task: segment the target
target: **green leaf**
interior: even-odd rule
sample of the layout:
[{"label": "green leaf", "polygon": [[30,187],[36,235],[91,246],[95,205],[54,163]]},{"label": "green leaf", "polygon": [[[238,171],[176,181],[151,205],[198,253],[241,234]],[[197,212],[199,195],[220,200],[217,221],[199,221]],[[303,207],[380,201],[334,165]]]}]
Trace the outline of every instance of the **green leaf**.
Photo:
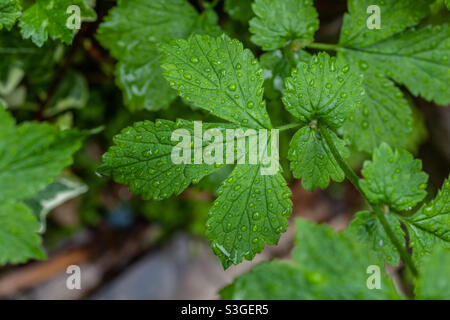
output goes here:
[{"label": "green leaf", "polygon": [[16,21],[21,15],[21,10],[22,8],[20,2],[16,0],[0,0],[0,31],[4,26],[7,30],[11,30]]},{"label": "green leaf", "polygon": [[7,138],[10,134],[14,132],[14,127],[15,123],[14,118],[4,109],[4,105],[0,100],[0,141],[1,141]]},{"label": "green leaf", "polygon": [[[318,284],[326,284],[325,288],[329,290],[327,299],[396,299],[398,296],[391,281],[383,271],[383,261],[380,259],[363,243],[354,238],[353,234],[346,232],[336,233],[328,227],[305,221],[297,218],[296,225],[297,229],[295,242],[296,244],[293,254],[296,261],[303,269],[317,273],[317,280]],[[366,284],[367,280],[370,275],[366,271],[368,267],[373,265],[378,266],[381,271],[381,289],[377,290],[372,290],[368,289]]]},{"label": "green leaf", "polygon": [[287,262],[275,260],[269,262],[263,262],[256,265],[250,272],[245,273],[234,279],[233,283],[222,289],[220,292],[222,299],[227,300],[310,300],[316,298],[315,294],[310,287],[310,281],[313,279],[308,279],[308,274],[303,272],[297,265]]},{"label": "green leaf", "polygon": [[275,50],[273,51],[267,52],[261,55],[260,58],[261,65],[263,69],[264,84],[266,97],[270,99],[277,99],[283,91],[284,87],[284,81],[291,73],[292,69],[292,65],[296,66],[301,61],[307,63],[311,60],[311,56],[306,50],[300,50],[296,52],[292,52],[291,57],[292,61],[291,62],[281,50]]},{"label": "green leaf", "polygon": [[[434,0],[398,0],[394,1],[376,0],[348,0],[348,9],[349,13],[345,13],[339,43],[346,47],[365,47],[383,40],[419,23],[424,18],[430,13],[430,5]],[[369,18],[374,13],[367,13],[367,8],[372,5],[377,5],[380,10],[380,29],[369,29],[367,25]]]},{"label": "green leaf", "polygon": [[207,34],[213,36],[218,36],[222,34],[222,31],[219,25],[219,18],[216,12],[212,9],[206,9],[196,19],[191,32],[193,34]]},{"label": "green leaf", "polygon": [[[244,50],[241,43],[224,35],[217,38],[206,36],[194,35],[187,40],[179,39],[168,44],[160,44],[161,48],[164,72],[171,86],[177,89],[185,99],[221,118],[231,121],[233,124],[206,124],[207,128],[217,128],[223,133],[225,128],[239,129],[245,137],[253,131],[272,128],[262,97],[262,71],[250,50]],[[207,238],[211,241],[215,253],[220,257],[225,268],[241,262],[243,258],[250,259],[263,249],[265,243],[276,244],[282,232],[286,231],[287,223],[286,217],[290,215],[292,204],[289,199],[290,191],[279,169],[277,150],[269,151],[278,143],[269,136],[270,146],[263,151],[277,162],[271,162],[268,169],[258,145],[261,163],[248,161],[239,157],[240,147],[234,149],[237,161],[237,165],[230,176],[218,192],[219,196],[209,215]],[[117,182],[129,184],[132,192],[142,194],[144,198],[165,198],[175,193],[179,193],[192,182],[196,183],[222,165],[214,159],[215,164],[176,164],[169,159],[174,145],[169,139],[175,127],[172,122],[159,120],[154,126],[151,122],[137,123],[134,128],[128,128],[115,139],[116,146],[112,147],[104,157],[104,164],[99,171],[112,175]],[[192,136],[193,123],[185,120],[177,120],[177,127],[186,131],[183,136]],[[158,152],[157,159],[149,151],[151,145],[156,145]],[[229,205],[239,203],[232,215]],[[211,142],[203,143],[203,147],[210,146]],[[256,150],[247,150],[253,154]],[[264,171],[276,169],[273,172]]]},{"label": "green leaf", "polygon": [[[398,251],[386,233],[380,222],[373,213],[366,211],[357,212],[355,219],[349,225],[348,231],[356,235],[357,239],[366,243],[381,259],[385,259],[390,265],[397,266],[399,263],[400,256]],[[404,246],[405,244],[405,234],[401,228],[399,220],[392,214],[389,213],[385,215],[386,219],[397,238],[402,240]]]},{"label": "green leaf", "polygon": [[39,223],[33,215],[28,207],[22,204],[9,201],[5,202],[0,202],[0,266],[9,263],[15,264],[24,262],[31,258],[38,259],[45,259],[45,254],[41,246],[41,239],[37,232],[39,228]]},{"label": "green leaf", "polygon": [[304,122],[308,123],[314,120],[318,120],[331,127],[340,127],[349,114],[355,107],[360,105],[364,92],[361,85],[362,79],[362,75],[352,69],[347,65],[343,66],[338,63],[326,53],[320,53],[316,56],[313,56],[308,64],[301,62],[293,71],[291,77],[286,79],[283,101],[287,110],[297,118]]},{"label": "green leaf", "polygon": [[430,253],[437,244],[446,247],[450,247],[450,181],[448,178],[444,183],[436,198],[429,203],[422,206],[412,217],[406,217],[400,216],[401,220],[405,223],[410,237],[410,245],[413,249],[413,258],[418,261],[425,255]]},{"label": "green leaf", "polygon": [[248,128],[271,128],[271,124],[262,98],[263,88],[262,70],[251,52],[243,47],[239,41],[231,39],[225,35],[215,38],[206,35],[202,36],[197,35],[185,40],[180,39],[167,44],[163,44],[159,47],[163,53],[162,60],[162,66],[164,70],[164,74],[170,85],[178,91],[182,97],[196,106],[204,109],[221,118]]},{"label": "green leaf", "polygon": [[437,26],[427,26],[417,30],[409,30],[378,43],[362,48],[353,49],[351,48],[346,50],[345,54],[352,57],[351,59],[358,61],[360,65],[369,70],[376,70],[382,72],[387,76],[393,79],[399,84],[403,84],[416,96],[421,96],[425,99],[443,105],[450,103],[450,95],[447,84],[450,82],[450,27],[447,25],[439,25]]},{"label": "green leaf", "polygon": [[387,144],[383,143],[373,152],[373,161],[365,161],[362,171],[363,179],[359,180],[359,184],[369,201],[375,204],[388,205],[391,209],[399,211],[410,209],[423,199],[426,195],[426,183],[428,179],[428,175],[422,171],[422,165],[420,159],[414,159],[410,153],[402,149],[398,149],[392,150]]},{"label": "green leaf", "polygon": [[[369,70],[373,72],[381,72],[386,76],[407,87],[416,96],[420,95],[427,100],[445,105],[450,103],[450,96],[446,85],[450,80],[450,62],[448,58],[450,54],[450,30],[449,25],[427,26],[417,30],[408,28],[416,25],[429,14],[432,0],[417,1],[409,0],[391,1],[373,0],[356,1],[349,1],[349,8],[350,14],[345,15],[339,43],[343,48],[342,55],[360,65],[362,70]],[[381,29],[368,29],[366,21],[370,16],[364,12],[369,5],[378,5],[381,13]]]},{"label": "green leaf", "polygon": [[411,140],[413,125],[413,119],[411,110],[400,89],[394,86],[394,83],[379,73],[366,72],[364,76],[363,86],[366,94],[361,107],[355,109],[342,128],[343,135],[353,143],[357,150],[371,152],[383,142],[388,144],[393,147],[405,148]]},{"label": "green leaf", "polygon": [[450,279],[448,271],[448,267],[450,264],[450,250],[442,248],[436,247],[433,251],[431,255],[426,257],[421,265],[420,272],[420,277],[416,278],[415,285],[415,299],[438,300],[450,300]]},{"label": "green leaf", "polygon": [[122,56],[116,66],[115,72],[117,85],[122,89],[125,105],[132,111],[137,111],[143,109],[154,111],[167,107],[175,98],[176,94],[168,85],[162,74],[162,71],[159,64],[159,57],[156,45],[152,43],[140,42],[134,42],[134,47],[129,46],[129,51]]},{"label": "green leaf", "polygon": [[252,8],[256,15],[250,22],[250,31],[253,35],[250,40],[265,50],[273,50],[282,47],[292,40],[298,40],[304,45],[313,41],[313,36],[319,25],[318,15],[310,0],[280,0],[276,1],[268,0],[255,0]]},{"label": "green leaf", "polygon": [[[305,126],[297,131],[290,142],[288,158],[291,162],[291,170],[295,178],[301,178],[304,189],[314,190],[318,186],[323,189],[329,185],[330,179],[340,182],[344,180],[345,175],[333,156],[327,143],[321,136],[317,129],[309,126]],[[341,139],[333,132],[327,129],[342,157],[349,157],[349,150],[345,147],[345,142]]]},{"label": "green leaf", "polygon": [[[131,127],[126,128],[118,135],[114,137],[114,145],[103,155],[103,165],[99,168],[99,172],[112,176],[115,181],[129,186],[132,193],[138,195],[142,195],[143,199],[162,199],[167,198],[174,194],[179,194],[192,183],[198,183],[200,179],[216,170],[220,166],[213,164],[194,164],[194,157],[191,155],[191,164],[175,164],[172,160],[171,155],[174,147],[178,142],[171,141],[172,133],[178,129],[188,130],[182,137],[182,141],[191,144],[195,138],[194,131],[194,122],[185,120],[178,120],[174,122],[166,120],[157,120],[156,122],[146,121],[136,123]],[[217,128],[222,131],[226,128],[233,128],[228,124],[209,124],[203,123],[203,130]],[[204,143],[200,146],[204,148],[212,143]],[[194,146],[191,152],[195,152]]]},{"label": "green leaf", "polygon": [[[352,234],[346,233],[337,234],[329,228],[299,219],[297,219],[296,224],[297,228],[294,252],[294,263],[290,263],[276,260],[269,263],[265,262],[255,266],[253,270],[236,278],[232,284],[221,290],[220,295],[225,299],[343,299],[400,299],[391,281],[384,271],[382,261],[372,254],[370,249],[355,239]],[[367,272],[369,266],[378,266],[380,271],[381,289],[369,289],[366,284],[371,274]]]},{"label": "green leaf", "polygon": [[63,169],[72,163],[72,154],[79,149],[86,134],[75,130],[59,131],[56,127],[49,124],[40,124],[28,122],[15,127],[10,115],[3,109],[0,113],[0,124],[6,123],[6,127],[0,127],[0,184],[2,187],[0,190],[0,202],[8,200],[20,200],[30,197],[50,183],[60,174]]},{"label": "green leaf", "polygon": [[[0,60],[0,81],[6,83],[13,72],[21,72],[26,74],[27,80],[32,84],[38,81],[48,80],[53,73],[51,72],[55,63],[55,54],[56,48],[55,44],[49,41],[41,48],[39,48],[28,39],[23,39],[17,28],[13,28],[10,32],[5,30],[0,31],[0,47],[2,57]],[[40,61],[37,65],[36,61]]]},{"label": "green leaf", "polygon": [[150,1],[144,0],[128,1],[120,0],[117,7],[113,8],[98,29],[97,37],[102,45],[110,50],[112,55],[119,61],[116,67],[116,82],[123,91],[125,103],[130,110],[134,111],[144,109],[155,111],[168,106],[175,99],[176,94],[168,85],[162,74],[159,64],[159,55],[156,45],[157,43],[185,37],[200,26],[205,24],[211,30],[211,13],[201,18],[195,9],[185,0],[154,0]]},{"label": "green leaf", "polygon": [[87,192],[88,187],[77,179],[69,176],[70,177],[63,177],[57,178],[54,182],[38,192],[30,198],[25,200],[24,203],[29,207],[30,207],[33,213],[40,223],[40,233],[45,232],[46,226],[46,216],[50,211],[67,201]]},{"label": "green leaf", "polygon": [[249,21],[253,16],[253,12],[251,6],[252,0],[225,0],[224,9],[233,19],[245,22]]},{"label": "green leaf", "polygon": [[26,39],[30,38],[37,46],[41,47],[47,41],[49,37],[54,40],[59,39],[64,43],[71,44],[74,35],[76,31],[71,29],[66,26],[68,20],[71,14],[66,12],[69,6],[74,5],[80,7],[80,15],[81,21],[91,21],[96,19],[96,14],[94,10],[87,6],[83,0],[40,0],[25,10],[20,20],[19,25],[22,36]]},{"label": "green leaf", "polygon": [[210,211],[207,223],[206,236],[212,243],[212,247],[215,253],[221,260],[224,268],[228,268],[231,264],[239,264],[243,259],[252,260],[255,255],[263,250],[265,243],[272,245],[277,244],[281,233],[286,231],[288,224],[287,218],[292,214],[292,203],[289,198],[292,194],[280,172],[273,175],[260,175],[260,165],[250,165],[238,164],[228,178],[222,185],[218,192],[219,196]]}]

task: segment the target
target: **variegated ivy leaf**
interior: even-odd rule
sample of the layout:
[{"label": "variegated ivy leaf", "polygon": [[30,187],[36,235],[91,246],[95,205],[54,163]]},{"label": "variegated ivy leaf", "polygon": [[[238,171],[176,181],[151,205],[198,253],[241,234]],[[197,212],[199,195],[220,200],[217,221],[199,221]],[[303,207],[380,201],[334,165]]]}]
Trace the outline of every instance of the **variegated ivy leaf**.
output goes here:
[{"label": "variegated ivy leaf", "polygon": [[67,201],[87,192],[88,188],[89,187],[74,177],[70,176],[64,176],[56,179],[54,182],[38,192],[30,198],[24,201],[31,209],[40,224],[39,232],[42,233],[46,231],[46,216],[50,211]]}]

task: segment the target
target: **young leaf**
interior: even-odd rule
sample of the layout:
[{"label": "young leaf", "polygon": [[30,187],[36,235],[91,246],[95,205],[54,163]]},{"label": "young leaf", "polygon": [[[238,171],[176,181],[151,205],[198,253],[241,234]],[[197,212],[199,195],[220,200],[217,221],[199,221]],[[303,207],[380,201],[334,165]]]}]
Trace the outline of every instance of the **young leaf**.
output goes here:
[{"label": "young leaf", "polygon": [[343,134],[358,150],[371,152],[383,142],[385,142],[393,147],[406,147],[411,138],[413,122],[412,112],[400,89],[394,86],[394,83],[379,73],[365,72],[364,77],[363,85],[365,92],[365,97],[360,108],[356,108],[342,127]]},{"label": "young leaf", "polygon": [[162,66],[164,70],[164,74],[171,86],[179,92],[181,96],[196,106],[204,109],[221,118],[249,128],[271,128],[271,124],[262,98],[263,88],[262,70],[253,55],[248,49],[244,49],[241,43],[236,40],[232,40],[226,35],[216,38],[205,35],[203,36],[195,35],[186,40],[179,39],[168,44],[162,44],[160,48],[163,54],[162,59]]},{"label": "young leaf", "polygon": [[206,236],[212,243],[212,247],[215,253],[221,260],[224,268],[228,268],[231,264],[239,264],[244,259],[251,260],[255,255],[263,250],[265,243],[273,245],[277,244],[281,233],[286,231],[288,223],[287,217],[291,215],[292,203],[289,198],[292,194],[280,172],[274,175],[260,175],[260,165],[237,165],[227,180],[223,183],[218,192],[219,196],[210,211],[207,226]]},{"label": "young leaf", "polygon": [[75,130],[59,131],[56,127],[48,124],[25,123],[15,127],[11,117],[7,112],[0,108],[0,124],[7,124],[0,128],[0,184],[2,187],[0,190],[0,202],[13,199],[18,200],[24,199],[30,197],[38,191],[42,189],[61,173],[61,171],[72,163],[72,154],[79,149],[86,134]]},{"label": "young leaf", "polygon": [[265,50],[274,50],[282,47],[290,41],[295,40],[299,40],[305,45],[313,40],[314,33],[318,29],[319,25],[318,15],[310,0],[280,0],[276,1],[268,0],[255,0],[252,8],[256,15],[250,22],[250,32],[253,33],[251,40]]},{"label": "young leaf", "polygon": [[400,216],[400,219],[406,224],[410,239],[410,246],[413,247],[413,258],[419,260],[425,255],[430,253],[437,244],[450,248],[450,177],[444,183],[436,198],[428,204],[424,205],[411,217],[406,217]]},{"label": "young leaf", "polygon": [[134,111],[144,109],[155,111],[168,106],[176,96],[175,92],[170,88],[163,76],[159,63],[159,55],[156,45],[158,43],[188,36],[192,31],[199,32],[200,26],[208,26],[208,30],[213,29],[210,25],[211,13],[206,16],[200,16],[193,6],[186,0],[141,0],[131,1],[119,0],[117,7],[113,8],[98,29],[97,37],[102,45],[110,50],[112,55],[119,60],[115,70],[117,83],[123,91],[125,103],[130,110]]},{"label": "young leaf", "polygon": [[17,0],[0,0],[0,29],[1,31],[4,26],[7,30],[11,30],[16,21],[21,15],[21,10],[22,8],[20,2]]},{"label": "young leaf", "polygon": [[320,53],[316,56],[313,56],[308,64],[301,62],[293,71],[291,77],[286,79],[283,101],[287,110],[297,118],[304,122],[308,123],[313,120],[317,120],[331,127],[336,128],[342,125],[350,112],[356,107],[360,105],[364,91],[361,85],[362,79],[362,75],[347,65],[343,66],[338,63],[326,53]]},{"label": "young leaf", "polygon": [[31,258],[38,259],[45,259],[45,254],[41,246],[41,239],[37,232],[39,228],[39,223],[33,215],[28,207],[20,203],[8,201],[0,201],[0,266],[9,263],[15,264],[24,262]]},{"label": "young leaf", "polygon": [[448,267],[450,264],[450,250],[438,247],[437,247],[432,251],[431,255],[426,257],[421,265],[420,272],[420,277],[416,278],[415,283],[415,299],[438,300],[450,300],[450,278],[448,274]]},{"label": "young leaf", "polygon": [[96,19],[96,14],[94,10],[87,6],[84,0],[40,0],[24,11],[19,23],[22,36],[26,39],[30,38],[37,46],[41,47],[47,41],[49,36],[52,40],[60,39],[63,43],[70,44],[76,31],[66,26],[71,13],[67,13],[67,9],[72,5],[77,5],[80,9],[81,21],[91,21]]},{"label": "young leaf", "polygon": [[[309,126],[305,126],[297,131],[290,143],[288,157],[291,163],[291,170],[295,178],[301,178],[304,189],[314,190],[318,186],[323,189],[327,187],[331,179],[340,182],[344,180],[345,175],[333,156],[328,145],[321,136],[316,128]],[[349,157],[349,150],[345,147],[345,142],[341,139],[333,132],[329,129],[329,133],[332,138],[337,149],[344,158]]]},{"label": "young leaf", "polygon": [[[294,264],[280,261],[274,261],[257,265],[251,272],[240,276],[230,285],[221,290],[222,298],[227,299],[398,299],[399,297],[392,283],[384,271],[382,261],[372,254],[369,248],[355,239],[352,234],[346,233],[337,234],[329,228],[299,219],[296,222],[297,229],[294,252]],[[377,290],[370,290],[367,286],[369,275],[367,271],[369,266],[378,266],[380,271],[380,282],[381,288]]]},{"label": "young leaf", "polygon": [[[375,214],[367,211],[362,211],[357,213],[355,219],[350,224],[347,232],[353,233],[357,238],[357,239],[366,243],[381,259],[385,259],[390,265],[397,266],[399,262],[400,256],[398,251],[386,233],[380,222],[376,217]],[[387,221],[395,233],[395,236],[403,242],[403,247],[405,244],[405,234],[401,228],[399,220],[392,214],[389,213],[385,215]]]},{"label": "young leaf", "polygon": [[[193,121],[181,120],[175,122],[164,120],[157,120],[156,122],[146,121],[136,123],[131,127],[126,128],[118,135],[114,137],[114,145],[103,155],[103,163],[99,170],[102,174],[111,175],[116,182],[129,186],[131,192],[137,195],[142,195],[143,199],[162,199],[167,198],[174,194],[179,194],[192,183],[198,183],[200,179],[216,170],[220,165],[202,163],[194,165],[194,156],[189,154],[190,164],[181,163],[176,165],[172,160],[172,151],[179,142],[170,140],[175,130],[180,129],[185,131],[185,135],[181,136],[182,143],[193,144],[195,138]],[[228,124],[209,124],[203,123],[203,131],[212,128],[217,128],[222,131],[226,128],[234,128]],[[207,147],[211,143],[202,143],[201,148]],[[196,147],[192,147],[192,153],[196,152]]]},{"label": "young leaf", "polygon": [[372,161],[366,161],[361,172],[365,179],[358,180],[361,188],[370,202],[383,205],[388,205],[391,209],[399,211],[405,210],[413,207],[426,196],[426,183],[428,179],[428,175],[421,170],[422,166],[420,160],[414,159],[412,155],[403,149],[398,149],[392,150],[387,144],[383,143],[378,148],[374,150]]}]

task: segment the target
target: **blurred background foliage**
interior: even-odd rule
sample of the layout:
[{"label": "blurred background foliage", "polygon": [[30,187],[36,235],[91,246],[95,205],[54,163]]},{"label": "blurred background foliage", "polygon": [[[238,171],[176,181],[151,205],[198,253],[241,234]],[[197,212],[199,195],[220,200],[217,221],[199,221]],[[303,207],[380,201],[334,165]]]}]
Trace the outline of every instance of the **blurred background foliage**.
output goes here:
[{"label": "blurred background foliage", "polygon": [[[211,121],[215,118],[201,110],[190,107],[180,98],[175,98],[172,103],[157,111],[133,110],[124,103],[123,93],[118,86],[114,71],[116,61],[97,39],[96,35],[99,25],[117,2],[112,0],[89,0],[88,4],[96,9],[97,21],[84,23],[70,45],[66,45],[57,40],[49,40],[40,48],[30,40],[22,38],[16,25],[11,31],[5,29],[0,30],[0,98],[19,123],[32,120],[53,122],[61,128],[98,129],[98,133],[89,136],[82,149],[75,155],[74,163],[51,185],[27,202],[39,219],[47,219],[44,241],[49,257],[56,256],[81,244],[85,246],[84,234],[89,234],[87,243],[100,246],[100,250],[108,249],[111,241],[116,248],[121,241],[141,241],[140,230],[151,228],[150,244],[159,246],[180,230],[199,237],[203,237],[206,218],[217,188],[232,168],[226,167],[183,192],[180,196],[161,201],[144,201],[130,194],[127,187],[119,185],[95,172],[103,154],[112,143],[112,137],[136,121],[162,119],[175,120],[179,118]],[[249,0],[225,0],[216,2],[215,10],[220,28],[232,38],[237,38],[259,58],[264,69],[273,71],[265,74],[265,95],[268,102],[268,110],[275,127],[293,120],[281,105],[282,79],[290,72],[289,64],[279,63],[278,59],[283,53],[279,50],[264,54],[250,39],[247,22],[253,15]],[[438,188],[448,173],[450,165],[450,115],[449,110],[410,96],[403,90],[413,107],[416,126],[411,138],[411,149],[423,161],[425,170],[430,174],[432,188]],[[347,214],[362,205],[357,195],[348,184],[333,184],[327,190],[310,193],[302,189],[299,183],[293,181],[288,169],[283,171],[286,177],[294,186],[294,214],[304,215],[305,206],[326,206],[331,213],[311,218],[324,221],[333,220],[338,211]],[[321,25],[316,35],[316,41],[336,43],[346,6],[346,0],[316,0],[315,5],[318,11]],[[101,280],[106,281],[147,251],[149,247],[133,251],[113,267],[107,268]],[[438,0],[433,7],[433,12],[424,23],[440,23],[449,19],[449,14],[442,1]],[[280,137],[281,159],[287,159],[287,150],[291,132],[282,132]],[[350,161],[356,169],[369,155],[354,152]],[[200,12],[211,6],[206,0],[189,0],[193,7]],[[43,280],[39,280],[2,293],[10,297]],[[64,201],[50,204],[44,200],[65,192]],[[14,267],[8,266],[0,270],[0,274],[14,272]],[[24,9],[34,1],[28,0],[24,2]],[[288,168],[288,161],[283,160],[283,167]],[[297,62],[305,58],[297,55]]]}]

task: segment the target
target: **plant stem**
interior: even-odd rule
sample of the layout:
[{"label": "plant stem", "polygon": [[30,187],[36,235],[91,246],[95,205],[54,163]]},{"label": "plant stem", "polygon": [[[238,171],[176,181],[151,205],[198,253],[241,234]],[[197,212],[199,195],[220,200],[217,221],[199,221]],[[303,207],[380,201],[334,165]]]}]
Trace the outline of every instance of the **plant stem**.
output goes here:
[{"label": "plant stem", "polygon": [[341,168],[344,172],[346,176],[350,181],[362,195],[365,195],[359,185],[359,178],[353,170],[342,157],[334,144],[327,127],[319,124],[319,130],[321,134],[324,138],[332,153],[335,159],[338,163]]},{"label": "plant stem", "polygon": [[308,48],[316,49],[329,50],[338,51],[343,50],[343,48],[336,44],[317,43],[314,42],[307,45]]},{"label": "plant stem", "polygon": [[292,123],[290,124],[284,125],[280,127],[274,129],[280,130],[278,131],[283,131],[298,127],[302,125],[301,123]]},{"label": "plant stem", "polygon": [[360,193],[367,201],[372,208],[376,216],[379,220],[383,228],[390,239],[398,251],[402,259],[405,264],[411,271],[414,276],[417,276],[418,273],[411,258],[409,254],[395,235],[379,205],[371,204],[364,192],[359,185],[359,178],[353,170],[342,157],[336,147],[330,135],[329,130],[326,126],[320,125],[319,127],[320,133],[324,138],[331,151],[331,152],[341,168],[344,172],[346,176],[350,181],[357,189]]},{"label": "plant stem", "polygon": [[386,218],[380,207],[376,205],[372,205],[372,207],[383,228],[390,239],[398,251],[403,261],[407,267],[411,270],[412,274],[416,277],[418,274],[417,270],[409,254],[401,243],[395,235]]}]

